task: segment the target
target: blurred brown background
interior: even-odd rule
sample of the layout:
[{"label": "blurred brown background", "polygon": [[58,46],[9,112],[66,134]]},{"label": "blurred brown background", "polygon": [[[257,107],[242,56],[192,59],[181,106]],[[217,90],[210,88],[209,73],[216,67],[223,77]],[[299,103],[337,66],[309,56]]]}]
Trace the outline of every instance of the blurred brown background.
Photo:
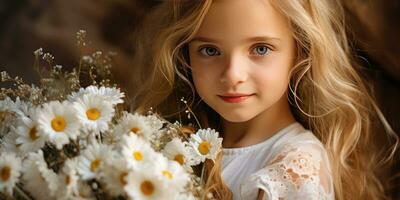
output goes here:
[{"label": "blurred brown background", "polygon": [[[77,65],[78,57],[75,34],[80,28],[87,31],[90,47],[96,50],[113,51],[118,52],[113,69],[116,79],[123,87],[128,86],[131,78],[128,72],[133,65],[131,58],[134,52],[133,36],[140,26],[143,19],[154,7],[162,1],[158,0],[47,0],[0,0],[0,71],[6,70],[13,76],[20,76],[28,82],[37,82],[37,76],[32,68],[34,60],[33,51],[41,47],[55,56],[56,62],[66,68],[70,68]],[[381,1],[377,0],[343,0],[346,10],[350,34],[365,72],[367,80],[375,89],[376,97],[383,112],[396,132],[400,134],[400,17],[400,1],[396,0]],[[393,184],[391,192],[394,199],[400,199],[400,187]],[[391,174],[400,173],[400,167],[397,163]],[[398,179],[395,183],[399,183]]]}]

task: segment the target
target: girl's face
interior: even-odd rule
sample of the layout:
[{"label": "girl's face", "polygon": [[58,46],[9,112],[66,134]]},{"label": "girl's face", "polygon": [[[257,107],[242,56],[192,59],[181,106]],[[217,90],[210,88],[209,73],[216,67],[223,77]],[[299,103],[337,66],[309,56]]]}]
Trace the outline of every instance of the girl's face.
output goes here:
[{"label": "girl's face", "polygon": [[285,17],[276,11],[267,0],[215,0],[201,25],[200,29],[189,44],[190,63],[194,84],[198,93],[203,100],[226,120],[232,122],[242,122],[247,121],[264,112],[275,105],[283,105],[277,102],[288,101],[285,94],[289,81],[289,71],[292,67],[295,54],[295,44],[289,24]]}]

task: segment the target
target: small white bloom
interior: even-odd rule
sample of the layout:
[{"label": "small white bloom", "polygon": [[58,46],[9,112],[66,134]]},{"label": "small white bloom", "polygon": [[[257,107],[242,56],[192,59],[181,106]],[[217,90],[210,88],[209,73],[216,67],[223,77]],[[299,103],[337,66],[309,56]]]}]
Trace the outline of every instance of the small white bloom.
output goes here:
[{"label": "small white bloom", "polygon": [[89,145],[79,157],[77,169],[83,180],[87,180],[95,178],[99,175],[101,169],[108,158],[112,157],[112,151],[110,146],[104,144],[94,143]]},{"label": "small white bloom", "polygon": [[155,173],[149,168],[145,169],[141,168],[136,170],[129,174],[127,179],[128,183],[124,188],[128,195],[131,199],[152,200],[157,200],[161,199],[166,200],[175,199],[176,195],[172,195],[174,191],[169,188],[166,180],[161,174]]},{"label": "small white bloom", "polygon": [[23,164],[23,174],[22,179],[24,184],[24,188],[36,199],[54,199],[58,186],[58,178],[54,171],[48,168],[43,156],[43,152],[40,150],[36,153],[29,153],[27,158]]},{"label": "small white bloom", "polygon": [[37,114],[36,109],[32,108],[30,108],[27,114],[28,118],[24,116],[19,119],[19,123],[18,127],[14,130],[17,133],[18,137],[16,140],[16,144],[19,145],[19,149],[20,149],[22,154],[25,154],[29,152],[33,152],[43,147],[45,143],[46,139],[46,138],[43,134],[43,133],[38,131],[38,125],[36,121]]},{"label": "small white bloom", "polygon": [[105,145],[106,144],[114,146],[118,146],[119,142],[120,142],[120,138],[119,138],[120,136],[115,135],[113,130],[109,130],[111,129],[113,128],[111,128],[106,131],[102,133],[102,141]]},{"label": "small white bloom", "polygon": [[124,135],[123,137],[123,141],[121,153],[127,161],[129,166],[134,169],[150,164],[151,162],[154,158],[155,151],[151,148],[150,144],[136,135],[134,134],[130,134],[132,135]]},{"label": "small white bloom", "polygon": [[78,194],[78,182],[79,178],[78,176],[76,166],[77,168],[77,161],[74,159],[70,159],[66,160],[62,169],[62,171],[59,175],[59,181],[57,195],[57,199],[74,199],[74,195]]},{"label": "small white bloom", "polygon": [[209,129],[201,129],[196,132],[196,134],[191,134],[189,145],[192,158],[194,158],[194,163],[192,164],[196,165],[200,163],[205,161],[205,159],[210,159],[214,161],[217,155],[220,151],[221,150],[222,138],[218,138],[218,134],[219,133],[214,130],[207,128]]},{"label": "small white bloom", "polygon": [[155,114],[150,114],[152,115],[147,115],[145,118],[147,122],[147,123],[151,128],[153,132],[157,132],[158,131],[162,128],[165,123],[165,121],[159,117],[159,116]]},{"label": "small white bloom", "polygon": [[113,105],[115,105],[123,102],[122,98],[125,96],[123,92],[120,91],[120,89],[114,88],[110,88],[102,86],[103,87],[92,86],[90,86],[86,88],[82,88],[77,92],[72,93],[68,98],[71,102],[73,102],[77,100],[79,98],[86,94],[97,94],[103,96],[104,99],[108,101]]},{"label": "small white bloom", "polygon": [[69,138],[75,140],[80,132],[79,130],[80,126],[79,121],[75,114],[76,110],[71,109],[72,105],[69,102],[65,101],[61,103],[57,101],[52,101],[52,102],[44,104],[42,109],[38,113],[38,125],[39,131],[47,137],[49,141],[56,145],[57,149],[61,149],[63,145],[69,143]]},{"label": "small white bloom", "polygon": [[151,129],[148,125],[146,121],[146,117],[136,114],[125,113],[125,114],[121,119],[117,126],[114,129],[114,133],[116,136],[116,138],[122,139],[120,138],[124,135],[130,134],[135,134],[142,137],[147,140],[149,139],[152,133]]},{"label": "small white bloom", "polygon": [[14,187],[15,185],[19,180],[19,179],[21,172],[21,159],[14,154],[5,152],[0,155],[0,191],[6,192],[7,193],[11,195]]},{"label": "small white bloom", "polygon": [[112,118],[114,114],[114,109],[112,104],[108,101],[104,99],[99,95],[95,94],[86,94],[76,99],[74,106],[77,111],[77,115],[84,129],[97,132],[102,132],[108,129],[108,125]]},{"label": "small white bloom", "polygon": [[162,152],[168,159],[176,161],[178,163],[186,168],[189,168],[191,163],[190,160],[190,155],[188,150],[188,146],[187,148],[184,142],[183,142],[178,138],[173,138],[171,141],[166,144]]},{"label": "small white bloom", "polygon": [[126,194],[124,188],[127,184],[127,179],[132,170],[128,167],[126,160],[121,158],[110,159],[106,164],[103,169],[102,178],[104,180],[107,191],[112,195],[117,196]]}]

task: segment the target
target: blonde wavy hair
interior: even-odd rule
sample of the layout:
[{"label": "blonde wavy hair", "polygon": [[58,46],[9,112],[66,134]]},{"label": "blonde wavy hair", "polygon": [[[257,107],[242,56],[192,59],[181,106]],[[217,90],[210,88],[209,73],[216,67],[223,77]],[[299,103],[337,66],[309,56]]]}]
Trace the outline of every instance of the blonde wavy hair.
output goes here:
[{"label": "blonde wavy hair", "polygon": [[[288,100],[296,119],[315,134],[325,146],[330,157],[336,198],[340,200],[345,199],[380,199],[387,198],[385,188],[378,172],[383,169],[383,164],[391,161],[397,148],[398,138],[376,105],[372,92],[363,81],[360,74],[361,68],[357,65],[347,38],[344,19],[344,12],[340,3],[336,0],[270,0],[274,7],[289,20],[297,46],[297,61],[291,72]],[[219,116],[203,102],[199,102],[199,97],[195,91],[188,66],[188,44],[199,28],[212,3],[212,0],[191,1],[183,0],[171,0],[163,2],[144,22],[152,26],[145,27],[138,33],[134,74],[134,89],[133,110],[144,113],[151,108],[164,116],[182,120],[181,113],[186,109],[179,100],[182,96],[188,99],[192,108],[201,120],[201,125],[214,127],[223,133],[218,126]],[[223,181],[221,174],[221,165],[222,153],[220,153],[215,163],[206,162],[206,188],[218,199],[232,199],[232,194]],[[374,125],[379,119],[385,130],[390,147],[379,148],[376,141],[385,138]]]}]

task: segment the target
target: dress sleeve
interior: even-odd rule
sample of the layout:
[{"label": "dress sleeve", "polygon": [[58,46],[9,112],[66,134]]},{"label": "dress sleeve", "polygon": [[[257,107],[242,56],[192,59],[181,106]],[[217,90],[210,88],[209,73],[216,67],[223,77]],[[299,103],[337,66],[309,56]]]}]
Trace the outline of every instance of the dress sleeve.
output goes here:
[{"label": "dress sleeve", "polygon": [[[242,194],[250,191],[258,193],[258,189],[264,191],[263,199],[266,200],[319,200],[329,200],[334,199],[333,186],[327,155],[325,149],[319,145],[309,143],[295,146],[289,145],[285,146],[264,168],[251,175],[248,180],[242,186]],[[257,188],[257,191],[252,190],[248,190],[250,187]]]}]

